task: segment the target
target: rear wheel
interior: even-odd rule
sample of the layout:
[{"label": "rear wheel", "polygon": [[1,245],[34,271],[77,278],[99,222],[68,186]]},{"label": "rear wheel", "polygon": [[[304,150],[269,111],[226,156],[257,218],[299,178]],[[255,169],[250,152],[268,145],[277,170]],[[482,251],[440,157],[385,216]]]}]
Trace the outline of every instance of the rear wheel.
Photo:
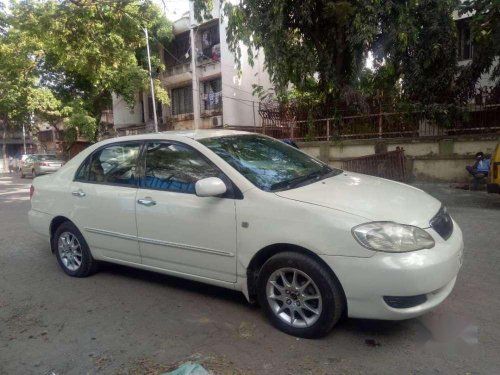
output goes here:
[{"label": "rear wheel", "polygon": [[32,176],[34,179],[37,175],[36,171],[33,169],[32,172]]},{"label": "rear wheel", "polygon": [[271,257],[262,267],[259,277],[258,296],[259,302],[267,316],[275,327],[291,335],[308,338],[320,337],[328,333],[341,317],[345,305],[340,285],[326,267],[311,257],[303,254],[292,252],[283,252]]},{"label": "rear wheel", "polygon": [[57,258],[59,264],[65,273],[74,277],[85,277],[90,275],[96,271],[97,265],[91,254],[88,246],[85,240],[75,225],[70,222],[63,222],[57,229],[53,238],[52,246]]}]

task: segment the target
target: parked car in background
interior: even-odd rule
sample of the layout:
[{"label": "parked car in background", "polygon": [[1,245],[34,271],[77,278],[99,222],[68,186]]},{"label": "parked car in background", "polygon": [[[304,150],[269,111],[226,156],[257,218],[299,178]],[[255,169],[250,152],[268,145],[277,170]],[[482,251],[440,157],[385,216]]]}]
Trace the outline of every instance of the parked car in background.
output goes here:
[{"label": "parked car in background", "polygon": [[487,191],[490,193],[500,193],[500,143],[497,143],[495,150],[491,156],[490,165],[490,169],[488,174],[487,183]]},{"label": "parked car in background", "polygon": [[19,172],[21,171],[21,168],[29,157],[33,155],[34,154],[23,154],[18,158],[17,169],[16,171]]},{"label": "parked car in background", "polygon": [[357,318],[397,320],[410,318],[423,314],[439,305],[452,292],[463,258],[463,242],[461,230],[440,202],[419,189],[389,180],[335,169],[289,145],[262,135],[225,130],[201,130],[194,132],[170,132],[123,137],[99,142],[77,155],[55,174],[35,178],[30,191],[31,201],[29,220],[34,231],[46,237],[63,271],[72,277],[86,277],[96,270],[97,261],[105,261],[172,275],[241,291],[249,301],[257,300],[272,323],[287,334],[311,338],[325,335],[344,315]]},{"label": "parked car in background", "polygon": [[57,157],[55,154],[34,154],[28,156],[25,161],[21,164],[19,172],[22,179],[27,175],[31,175],[33,177],[40,175],[56,172],[64,163],[62,159]]}]

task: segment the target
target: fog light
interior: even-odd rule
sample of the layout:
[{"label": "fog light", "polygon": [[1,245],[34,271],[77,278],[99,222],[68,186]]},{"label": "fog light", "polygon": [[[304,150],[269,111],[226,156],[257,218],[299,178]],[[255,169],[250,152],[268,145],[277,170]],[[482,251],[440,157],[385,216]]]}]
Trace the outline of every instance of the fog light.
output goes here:
[{"label": "fog light", "polygon": [[417,306],[427,301],[427,296],[424,294],[420,295],[412,296],[384,296],[383,298],[387,305],[391,307],[400,309],[405,308],[409,308]]}]

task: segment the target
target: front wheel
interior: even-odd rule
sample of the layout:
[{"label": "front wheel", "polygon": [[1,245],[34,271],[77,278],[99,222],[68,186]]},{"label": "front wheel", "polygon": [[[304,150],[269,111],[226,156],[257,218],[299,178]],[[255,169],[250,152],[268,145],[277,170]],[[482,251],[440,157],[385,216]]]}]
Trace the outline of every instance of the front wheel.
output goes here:
[{"label": "front wheel", "polygon": [[283,252],[275,255],[268,260],[262,268],[259,276],[258,295],[259,302],[267,316],[275,327],[291,335],[307,338],[316,338],[326,335],[340,318],[345,307],[345,303],[340,285],[325,266],[311,257],[300,253],[290,252]]}]

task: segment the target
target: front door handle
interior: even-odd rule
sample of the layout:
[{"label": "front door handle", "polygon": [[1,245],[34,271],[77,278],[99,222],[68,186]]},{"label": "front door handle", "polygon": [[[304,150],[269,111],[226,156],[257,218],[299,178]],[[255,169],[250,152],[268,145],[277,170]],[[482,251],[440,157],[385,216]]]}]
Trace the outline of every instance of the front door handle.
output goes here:
[{"label": "front door handle", "polygon": [[83,190],[79,190],[77,191],[73,191],[72,194],[73,196],[80,197],[84,197],[86,196],[85,192],[81,191]]},{"label": "front door handle", "polygon": [[139,199],[138,198],[137,203],[148,207],[156,205],[156,201],[155,201],[151,198],[150,197],[146,197],[146,198]]}]

